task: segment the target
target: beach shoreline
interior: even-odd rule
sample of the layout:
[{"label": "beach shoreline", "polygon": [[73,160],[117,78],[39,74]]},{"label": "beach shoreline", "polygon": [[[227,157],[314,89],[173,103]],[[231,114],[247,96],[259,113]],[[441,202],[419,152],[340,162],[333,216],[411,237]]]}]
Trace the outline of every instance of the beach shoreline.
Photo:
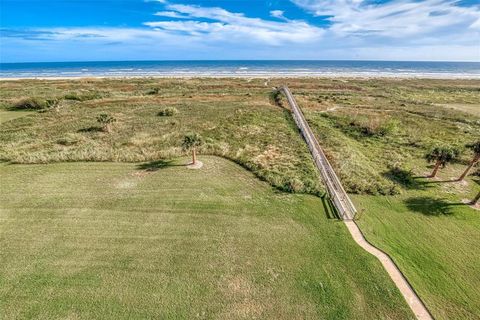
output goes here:
[{"label": "beach shoreline", "polygon": [[303,74],[302,73],[292,74],[271,73],[267,74],[239,74],[235,73],[227,74],[195,73],[190,74],[174,73],[168,73],[170,74],[152,75],[97,75],[61,76],[37,76],[15,77],[0,77],[0,81],[42,80],[74,80],[97,79],[127,80],[134,79],[156,79],[173,79],[177,78],[182,79],[202,78],[233,79],[295,79],[301,78],[318,79],[409,79],[451,80],[480,80],[480,74],[476,75],[468,74],[464,75],[456,74],[443,74],[439,73],[433,74],[411,74],[379,73],[375,74],[351,73],[337,73],[333,74],[327,73]]}]

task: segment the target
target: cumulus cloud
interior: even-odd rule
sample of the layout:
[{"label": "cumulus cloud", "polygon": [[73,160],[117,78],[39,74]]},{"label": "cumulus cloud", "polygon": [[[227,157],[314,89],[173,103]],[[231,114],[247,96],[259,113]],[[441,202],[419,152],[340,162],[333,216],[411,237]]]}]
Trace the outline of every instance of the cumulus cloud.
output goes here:
[{"label": "cumulus cloud", "polygon": [[[241,13],[234,13],[218,7],[203,7],[191,5],[173,4],[167,6],[167,11],[158,12],[154,15],[166,17],[167,16],[186,19],[186,21],[173,20],[165,21],[155,21],[145,22],[144,25],[160,30],[171,32],[176,32],[193,36],[200,36],[204,37],[206,41],[212,40],[235,41],[243,40],[250,41],[255,41],[270,45],[278,45],[284,43],[292,43],[305,42],[319,40],[324,31],[322,28],[313,26],[303,21],[295,20],[275,21],[257,18],[248,17]],[[283,11],[272,11],[276,17],[283,17]]]}]

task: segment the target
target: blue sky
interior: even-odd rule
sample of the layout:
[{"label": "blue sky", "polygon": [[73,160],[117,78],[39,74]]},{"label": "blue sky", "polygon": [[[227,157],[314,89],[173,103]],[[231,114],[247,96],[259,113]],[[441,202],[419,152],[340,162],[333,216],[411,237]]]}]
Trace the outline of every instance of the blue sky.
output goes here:
[{"label": "blue sky", "polygon": [[275,0],[269,1],[249,0],[66,0],[0,0],[0,62],[115,60],[252,59],[336,59],[480,61],[480,1],[428,0],[424,1],[412,0],[379,1],[347,0]]}]

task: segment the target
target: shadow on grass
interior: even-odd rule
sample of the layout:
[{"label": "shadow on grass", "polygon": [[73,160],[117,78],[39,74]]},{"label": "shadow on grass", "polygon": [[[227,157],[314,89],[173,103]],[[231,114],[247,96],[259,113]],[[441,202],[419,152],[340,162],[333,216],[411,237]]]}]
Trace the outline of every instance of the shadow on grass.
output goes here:
[{"label": "shadow on grass", "polygon": [[340,218],[339,214],[337,210],[333,204],[331,200],[326,193],[325,194],[321,196],[321,199],[327,219],[331,219],[340,220]]},{"label": "shadow on grass", "polygon": [[98,126],[90,126],[92,127],[83,128],[78,130],[78,132],[82,133],[89,132],[103,132],[103,128]]},{"label": "shadow on grass", "polygon": [[408,199],[404,201],[407,208],[412,211],[420,213],[424,215],[430,216],[434,216],[449,215],[453,213],[452,210],[453,206],[466,205],[463,203],[452,203],[447,201],[443,199],[439,199],[425,196],[426,197],[413,197]]},{"label": "shadow on grass", "polygon": [[433,187],[434,184],[447,183],[451,183],[459,181],[455,179],[449,180],[434,180],[427,176],[414,176],[412,171],[405,170],[400,168],[391,168],[391,169],[381,174],[384,176],[384,177],[399,185],[405,189],[412,190],[425,190],[429,188]]},{"label": "shadow on grass", "polygon": [[177,164],[172,160],[158,160],[156,161],[155,161],[139,164],[136,169],[150,171],[155,171],[169,167],[182,166],[186,166],[186,164]]},{"label": "shadow on grass", "polygon": [[422,178],[414,176],[412,171],[410,171],[400,168],[392,168],[387,171],[381,174],[386,178],[399,185],[405,189],[414,190],[424,190],[431,187],[427,181],[419,180]]}]

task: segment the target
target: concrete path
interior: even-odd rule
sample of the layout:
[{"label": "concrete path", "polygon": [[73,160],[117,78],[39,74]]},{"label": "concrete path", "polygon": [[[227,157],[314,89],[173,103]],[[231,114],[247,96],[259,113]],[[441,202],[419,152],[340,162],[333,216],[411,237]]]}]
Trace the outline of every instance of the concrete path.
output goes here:
[{"label": "concrete path", "polygon": [[379,259],[385,269],[398,288],[412,310],[419,320],[433,320],[433,318],[425,306],[396,265],[389,256],[369,243],[367,242],[355,221],[349,220],[343,220],[356,243],[359,245],[365,250]]}]

